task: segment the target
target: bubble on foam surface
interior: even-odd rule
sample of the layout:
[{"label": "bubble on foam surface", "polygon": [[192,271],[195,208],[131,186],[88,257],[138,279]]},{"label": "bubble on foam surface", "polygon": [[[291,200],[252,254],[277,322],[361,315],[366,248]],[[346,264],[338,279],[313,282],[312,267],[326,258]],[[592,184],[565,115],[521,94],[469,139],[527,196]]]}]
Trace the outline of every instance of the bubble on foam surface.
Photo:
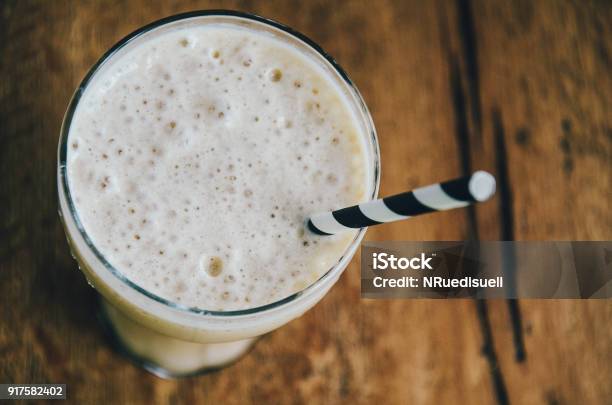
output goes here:
[{"label": "bubble on foam surface", "polygon": [[169,300],[206,309],[238,309],[262,305],[283,298],[311,284],[337,262],[355,234],[321,238],[304,231],[303,225],[306,214],[351,205],[365,199],[366,177],[363,146],[349,109],[341,94],[312,61],[272,39],[259,35],[254,38],[245,28],[211,27],[172,31],[144,42],[127,55],[114,62],[85,92],[75,114],[68,142],[68,175],[77,210],[88,235],[111,264],[137,284]]}]

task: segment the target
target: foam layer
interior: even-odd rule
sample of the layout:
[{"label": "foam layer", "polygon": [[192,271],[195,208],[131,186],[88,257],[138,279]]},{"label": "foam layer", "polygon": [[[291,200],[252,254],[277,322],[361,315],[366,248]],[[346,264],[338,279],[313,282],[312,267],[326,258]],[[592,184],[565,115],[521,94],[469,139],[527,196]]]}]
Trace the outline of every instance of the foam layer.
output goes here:
[{"label": "foam layer", "polygon": [[162,297],[180,304],[214,310],[232,310],[258,306],[281,299],[309,285],[335,264],[354,237],[353,233],[322,238],[304,231],[303,220],[313,212],[335,209],[364,200],[367,178],[364,147],[346,100],[321,68],[303,54],[272,37],[237,27],[222,25],[185,28],[141,39],[142,43],[112,59],[86,90],[76,111],[69,134],[68,171],[69,184],[78,215],[91,240],[111,264],[133,282]]}]

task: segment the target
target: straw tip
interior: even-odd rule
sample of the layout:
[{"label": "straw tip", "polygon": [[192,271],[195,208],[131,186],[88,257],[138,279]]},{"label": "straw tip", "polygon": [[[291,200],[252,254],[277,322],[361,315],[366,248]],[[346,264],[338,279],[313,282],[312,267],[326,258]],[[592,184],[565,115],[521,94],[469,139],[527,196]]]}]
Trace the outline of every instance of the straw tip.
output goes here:
[{"label": "straw tip", "polygon": [[475,199],[480,202],[488,200],[495,192],[496,186],[496,181],[493,175],[485,171],[475,171],[471,177],[469,183],[469,190]]}]

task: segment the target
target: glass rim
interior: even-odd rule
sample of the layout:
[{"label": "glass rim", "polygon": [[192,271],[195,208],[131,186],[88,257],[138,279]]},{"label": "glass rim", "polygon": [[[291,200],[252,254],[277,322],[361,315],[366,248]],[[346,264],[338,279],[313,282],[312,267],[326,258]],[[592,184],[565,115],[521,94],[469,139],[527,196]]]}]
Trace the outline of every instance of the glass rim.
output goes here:
[{"label": "glass rim", "polygon": [[304,288],[284,298],[267,304],[245,309],[231,310],[210,310],[180,304],[162,297],[138,285],[107,261],[106,257],[100,252],[85,230],[79,216],[70,191],[67,172],[68,138],[74,114],[85,91],[99,69],[119,51],[127,45],[150,31],[171,23],[198,17],[233,17],[267,25],[299,40],[312,49],[325,60],[349,87],[365,116],[369,138],[373,149],[374,172],[373,177],[374,186],[370,199],[375,199],[378,193],[380,176],[380,156],[378,139],[371,115],[361,95],[352,81],[338,63],[317,44],[306,36],[279,22],[254,14],[230,10],[217,9],[194,11],[172,15],[144,25],[122,38],[103,54],[88,71],[73,94],[63,120],[61,128],[58,156],[61,190],[66,200],[69,214],[86,246],[109,272],[125,285],[148,298],[173,309],[190,314],[225,317],[229,317],[255,314],[283,306],[315,289],[337,272],[348,253],[354,250],[365,234],[367,228],[361,228],[336,263],[315,281]]}]

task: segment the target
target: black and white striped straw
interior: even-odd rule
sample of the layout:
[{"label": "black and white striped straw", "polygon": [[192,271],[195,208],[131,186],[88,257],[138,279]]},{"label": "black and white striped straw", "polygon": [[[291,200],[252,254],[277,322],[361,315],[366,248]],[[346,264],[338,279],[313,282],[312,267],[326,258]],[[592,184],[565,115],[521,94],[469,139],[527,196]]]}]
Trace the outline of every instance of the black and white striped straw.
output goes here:
[{"label": "black and white striped straw", "polygon": [[307,221],[308,228],[313,232],[320,235],[331,235],[352,229],[401,220],[426,213],[464,207],[476,202],[487,201],[495,192],[496,180],[490,173],[483,171],[476,171],[470,176],[460,178],[419,188],[411,191],[337,210],[313,215]]}]

